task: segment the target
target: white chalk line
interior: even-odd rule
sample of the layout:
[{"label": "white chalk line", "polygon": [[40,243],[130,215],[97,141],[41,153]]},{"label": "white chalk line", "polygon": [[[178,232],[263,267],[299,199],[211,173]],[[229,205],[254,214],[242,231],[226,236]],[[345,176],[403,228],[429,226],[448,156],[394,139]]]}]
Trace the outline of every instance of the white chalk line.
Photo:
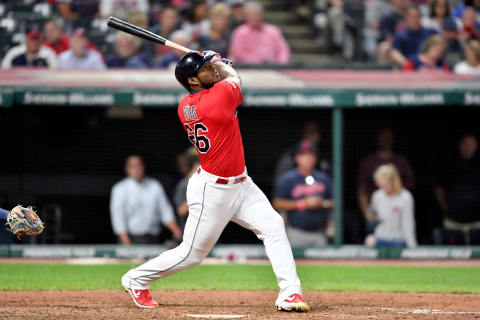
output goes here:
[{"label": "white chalk line", "polygon": [[337,309],[354,308],[358,308],[376,310],[396,312],[398,316],[399,315],[411,314],[416,315],[480,315],[480,311],[446,311],[435,309],[410,309],[400,308],[386,307],[364,306],[329,306],[327,307]]},{"label": "white chalk line", "polygon": [[[358,308],[370,310],[385,311],[396,313],[398,315],[409,315],[407,314],[416,315],[480,315],[480,311],[446,311],[435,309],[411,309],[375,306],[328,306],[328,308],[337,309],[351,309]],[[237,319],[246,317],[246,315],[224,314],[187,314],[184,316],[191,318],[216,319]],[[336,317],[345,319],[355,317],[362,316],[373,319],[378,317],[382,315],[369,315],[367,314],[363,315],[355,314],[355,315],[343,313],[334,314]],[[324,312],[315,313],[320,316],[324,316],[328,317],[333,315],[331,313],[322,311]]]},{"label": "white chalk line", "polygon": [[466,312],[460,311],[443,311],[439,310],[421,309],[412,309],[414,310],[410,310],[401,312],[397,312],[397,314],[401,315],[402,314],[412,314],[441,315],[480,315],[480,312],[472,311],[473,312],[464,311]]}]

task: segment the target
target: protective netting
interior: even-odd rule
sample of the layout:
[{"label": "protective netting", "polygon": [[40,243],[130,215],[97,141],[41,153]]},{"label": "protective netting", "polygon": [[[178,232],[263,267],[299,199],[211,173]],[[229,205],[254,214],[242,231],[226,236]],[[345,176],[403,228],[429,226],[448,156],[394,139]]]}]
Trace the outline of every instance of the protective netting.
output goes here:
[{"label": "protective netting", "polygon": [[[176,166],[176,157],[190,145],[178,120],[175,109],[144,109],[134,113],[138,118],[112,118],[106,109],[44,108],[38,107],[5,109],[0,111],[3,155],[0,159],[0,206],[11,207],[19,203],[36,205],[41,212],[43,206],[58,205],[62,208],[62,242],[101,243],[116,241],[111,230],[108,205],[111,185],[122,178],[125,157],[130,154],[141,154],[145,159],[147,174],[159,179],[171,197],[176,183],[181,177]],[[361,159],[377,150],[377,136],[382,129],[390,128],[394,135],[394,151],[405,156],[414,171],[415,183],[411,190],[414,196],[418,239],[420,243],[433,243],[435,239],[434,230],[442,224],[443,214],[434,195],[435,186],[442,183],[449,163],[458,157],[458,141],[464,133],[480,134],[478,123],[480,111],[474,108],[450,107],[446,108],[398,109],[344,109],[344,168],[343,177],[344,193],[344,239],[346,243],[362,243],[365,233],[365,225],[357,202],[358,172]],[[239,108],[239,116],[249,173],[264,192],[271,198],[276,164],[282,153],[302,138],[305,124],[313,122],[320,133],[320,158],[331,164],[331,111],[322,109]],[[257,242],[252,233],[230,225],[220,240],[226,243]]]},{"label": "protective netting", "polygon": [[[145,109],[128,113],[135,118],[110,117],[113,113],[105,109],[89,108],[37,108],[16,108],[0,110],[0,125],[3,137],[2,146],[5,153],[1,158],[0,177],[3,182],[0,186],[1,205],[8,207],[18,203],[35,204],[41,211],[43,206],[58,204],[62,210],[62,242],[101,243],[116,241],[111,229],[108,205],[111,185],[122,178],[125,158],[130,154],[141,154],[145,160],[147,174],[160,180],[171,197],[176,183],[181,177],[176,168],[176,157],[190,145],[178,119],[176,109]],[[331,111],[325,110],[299,109],[267,109],[239,108],[239,116],[249,174],[267,195],[271,195],[275,165],[280,155],[302,138],[304,124],[309,121],[315,122],[322,136],[320,148],[323,158],[330,158]],[[257,241],[253,234],[238,227],[229,227],[222,237],[223,242]]]},{"label": "protective netting", "polygon": [[[344,235],[347,243],[361,243],[365,234],[365,226],[357,200],[358,183],[357,179],[361,160],[366,156],[378,150],[378,135],[390,128],[394,138],[393,149],[395,153],[403,155],[409,162],[414,174],[414,186],[409,188],[415,198],[415,215],[417,226],[417,236],[419,243],[430,244],[441,239],[436,239],[435,230],[442,225],[443,212],[439,206],[434,192],[435,186],[442,185],[447,189],[455,188],[456,182],[444,180],[446,175],[451,175],[451,170],[457,170],[459,155],[458,141],[465,134],[472,134],[478,137],[480,133],[478,122],[480,110],[453,106],[448,108],[396,109],[346,110],[345,114],[344,139],[344,195],[345,204],[344,225]],[[474,196],[474,189],[467,188],[464,193],[466,198]],[[449,239],[443,239],[444,244],[450,243]],[[477,164],[473,166],[479,168]]]}]

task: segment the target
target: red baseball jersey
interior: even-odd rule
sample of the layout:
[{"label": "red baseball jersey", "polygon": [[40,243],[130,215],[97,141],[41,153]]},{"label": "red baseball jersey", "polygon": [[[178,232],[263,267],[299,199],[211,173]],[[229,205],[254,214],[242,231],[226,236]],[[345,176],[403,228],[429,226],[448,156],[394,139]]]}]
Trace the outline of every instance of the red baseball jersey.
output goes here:
[{"label": "red baseball jersey", "polygon": [[206,171],[217,176],[226,177],[237,176],[243,173],[245,169],[244,151],[243,146],[236,109],[243,101],[243,97],[240,86],[236,82],[228,80],[223,80],[216,83],[212,88],[203,90],[194,94],[188,94],[181,101],[178,108],[178,115],[191,143],[196,147],[200,160],[202,168]]}]

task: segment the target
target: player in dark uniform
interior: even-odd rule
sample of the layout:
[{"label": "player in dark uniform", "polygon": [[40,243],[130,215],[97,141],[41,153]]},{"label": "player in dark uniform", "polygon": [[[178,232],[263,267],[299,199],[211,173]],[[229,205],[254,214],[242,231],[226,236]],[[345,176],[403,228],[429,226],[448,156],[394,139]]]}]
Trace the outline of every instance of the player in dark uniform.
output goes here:
[{"label": "player in dark uniform", "polygon": [[326,231],[329,224],[333,227],[333,222],[331,219],[331,210],[333,206],[330,178],[324,173],[315,169],[317,157],[317,152],[313,144],[309,140],[304,140],[297,144],[295,152],[295,161],[298,167],[288,171],[281,176],[275,188],[273,203],[275,209],[286,213],[288,223],[287,232],[290,242],[293,247],[311,247],[326,246],[328,242]]}]

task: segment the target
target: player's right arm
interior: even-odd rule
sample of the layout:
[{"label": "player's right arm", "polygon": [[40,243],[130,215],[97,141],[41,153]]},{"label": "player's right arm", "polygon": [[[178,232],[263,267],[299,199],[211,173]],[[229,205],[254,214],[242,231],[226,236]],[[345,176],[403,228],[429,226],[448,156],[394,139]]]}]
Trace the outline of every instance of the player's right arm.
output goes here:
[{"label": "player's right arm", "polygon": [[214,62],[214,66],[218,73],[219,73],[222,80],[218,81],[213,87],[210,91],[215,98],[217,105],[222,106],[222,109],[226,111],[229,116],[236,111],[237,107],[243,102],[243,94],[240,85],[240,79],[237,73],[234,69],[223,62],[217,61],[219,62]]},{"label": "player's right arm", "polygon": [[241,84],[241,80],[236,70],[231,66],[224,62],[219,60],[219,61],[214,62],[213,64],[215,68],[219,74],[222,80],[231,81],[235,82],[239,85]]},{"label": "player's right arm", "polygon": [[233,69],[231,60],[226,59],[221,57],[217,52],[210,50],[202,52],[202,55],[206,57],[209,56],[214,56],[210,59],[209,63],[213,65],[215,69],[219,74],[222,81],[223,80],[232,81],[240,85],[241,83],[240,77],[235,69]]}]

